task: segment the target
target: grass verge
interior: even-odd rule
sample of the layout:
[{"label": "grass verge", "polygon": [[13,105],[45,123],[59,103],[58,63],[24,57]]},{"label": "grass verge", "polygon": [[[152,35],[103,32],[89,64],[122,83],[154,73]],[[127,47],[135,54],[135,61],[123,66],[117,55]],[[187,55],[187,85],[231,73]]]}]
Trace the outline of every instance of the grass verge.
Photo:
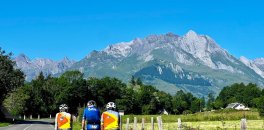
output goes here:
[{"label": "grass verge", "polygon": [[73,130],[81,130],[81,123],[79,122],[74,122],[73,125]]},{"label": "grass verge", "polygon": [[0,127],[10,126],[9,125],[11,124],[8,122],[0,122]]}]

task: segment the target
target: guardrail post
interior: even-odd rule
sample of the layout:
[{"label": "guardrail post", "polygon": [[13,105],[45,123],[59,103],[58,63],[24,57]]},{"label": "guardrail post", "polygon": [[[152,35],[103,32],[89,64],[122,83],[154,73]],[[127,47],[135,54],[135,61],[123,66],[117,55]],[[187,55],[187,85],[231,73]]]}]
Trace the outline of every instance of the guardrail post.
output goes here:
[{"label": "guardrail post", "polygon": [[129,130],[129,118],[127,118],[126,126],[126,130]]},{"label": "guardrail post", "polygon": [[120,114],[120,125],[119,123],[120,127],[120,130],[122,130],[122,116]]},{"label": "guardrail post", "polygon": [[151,130],[154,130],[154,119],[155,118],[151,117]]},{"label": "guardrail post", "polygon": [[137,130],[137,117],[134,117],[134,123],[133,130]]},{"label": "guardrail post", "polygon": [[158,128],[159,130],[163,130],[162,121],[162,120],[161,116],[158,116],[157,119],[158,124]]},{"label": "guardrail post", "polygon": [[181,130],[182,128],[182,123],[180,118],[178,118],[178,130]]},{"label": "guardrail post", "polygon": [[241,130],[246,130],[247,128],[247,124],[246,119],[241,119]]},{"label": "guardrail post", "polygon": [[141,130],[144,130],[145,128],[145,120],[146,119],[142,118],[142,126]]}]

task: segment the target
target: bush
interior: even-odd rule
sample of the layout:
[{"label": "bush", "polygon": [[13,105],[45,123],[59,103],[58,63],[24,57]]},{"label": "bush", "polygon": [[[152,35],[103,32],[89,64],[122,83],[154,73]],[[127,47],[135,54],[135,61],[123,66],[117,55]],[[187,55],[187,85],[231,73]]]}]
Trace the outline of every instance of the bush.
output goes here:
[{"label": "bush", "polygon": [[192,111],[188,110],[184,110],[186,111],[183,111],[184,116],[185,115],[192,114]]}]

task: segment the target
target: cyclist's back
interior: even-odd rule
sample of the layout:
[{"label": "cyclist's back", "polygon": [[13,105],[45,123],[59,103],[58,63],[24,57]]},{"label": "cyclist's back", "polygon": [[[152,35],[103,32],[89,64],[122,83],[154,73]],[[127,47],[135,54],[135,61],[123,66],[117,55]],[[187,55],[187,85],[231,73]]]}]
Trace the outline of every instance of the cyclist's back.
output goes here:
[{"label": "cyclist's back", "polygon": [[101,126],[103,130],[119,130],[120,128],[120,116],[118,112],[114,110],[116,109],[116,107],[114,102],[109,102],[106,107],[107,109],[107,111],[103,112],[101,118]]},{"label": "cyclist's back", "polygon": [[68,108],[66,104],[62,104],[60,107],[60,112],[56,114],[55,121],[55,130],[72,130],[72,117],[70,113],[65,112]]},{"label": "cyclist's back", "polygon": [[83,128],[85,123],[86,125],[86,129],[89,130],[100,130],[100,113],[99,109],[96,108],[95,105],[91,105],[90,107],[89,104],[85,110],[84,109],[83,120]]}]

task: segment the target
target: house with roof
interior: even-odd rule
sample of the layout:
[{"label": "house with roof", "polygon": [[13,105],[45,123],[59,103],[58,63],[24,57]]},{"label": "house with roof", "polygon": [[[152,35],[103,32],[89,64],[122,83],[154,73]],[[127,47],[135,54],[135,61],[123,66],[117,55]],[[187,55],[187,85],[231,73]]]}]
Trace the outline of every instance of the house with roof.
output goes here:
[{"label": "house with roof", "polygon": [[244,105],[240,103],[232,103],[228,104],[229,105],[225,108],[227,109],[231,109],[242,110],[249,110],[249,108],[248,108]]}]

